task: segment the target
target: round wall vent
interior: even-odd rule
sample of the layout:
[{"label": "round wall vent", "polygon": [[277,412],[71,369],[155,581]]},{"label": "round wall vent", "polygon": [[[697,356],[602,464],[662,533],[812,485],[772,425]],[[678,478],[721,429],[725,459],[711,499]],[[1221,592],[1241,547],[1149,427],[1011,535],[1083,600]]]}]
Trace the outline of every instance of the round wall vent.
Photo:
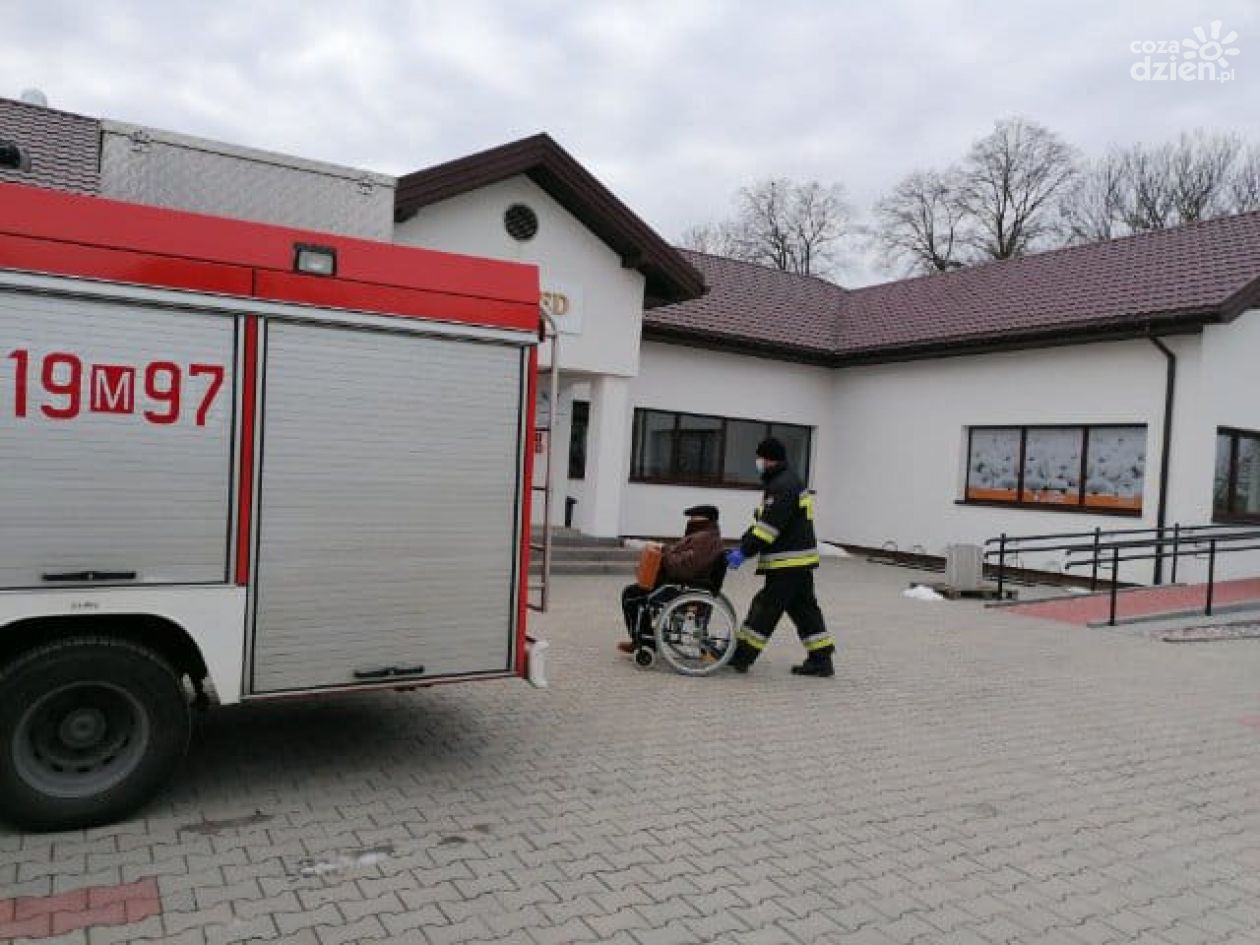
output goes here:
[{"label": "round wall vent", "polygon": [[505,229],[512,238],[518,241],[527,241],[535,236],[539,227],[539,223],[536,213],[529,207],[523,204],[513,204],[505,211],[504,218]]}]

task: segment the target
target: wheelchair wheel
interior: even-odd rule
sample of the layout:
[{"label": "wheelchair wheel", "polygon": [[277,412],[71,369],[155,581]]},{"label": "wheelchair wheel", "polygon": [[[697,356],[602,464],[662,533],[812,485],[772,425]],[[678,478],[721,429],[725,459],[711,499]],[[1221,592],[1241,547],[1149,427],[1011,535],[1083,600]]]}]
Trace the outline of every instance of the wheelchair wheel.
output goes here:
[{"label": "wheelchair wheel", "polygon": [[656,660],[656,655],[654,650],[648,646],[642,646],[634,651],[634,659],[635,663],[639,668],[648,669],[654,665]]},{"label": "wheelchair wheel", "polygon": [[704,592],[694,591],[682,594],[663,607],[654,624],[654,631],[659,652],[678,673],[695,676],[708,675],[726,664],[735,653],[737,620],[734,608],[725,597]]}]

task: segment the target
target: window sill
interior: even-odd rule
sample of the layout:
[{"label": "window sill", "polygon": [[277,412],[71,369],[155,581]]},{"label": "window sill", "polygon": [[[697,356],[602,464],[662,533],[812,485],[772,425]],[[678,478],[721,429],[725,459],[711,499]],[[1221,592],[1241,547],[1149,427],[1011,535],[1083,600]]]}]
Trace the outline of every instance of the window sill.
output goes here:
[{"label": "window sill", "polygon": [[1011,502],[978,500],[972,499],[955,499],[955,505],[994,508],[1042,511],[1046,512],[1132,518],[1141,518],[1143,513],[1141,509],[1119,509],[1082,505],[1060,505],[1045,503]]},{"label": "window sill", "polygon": [[764,487],[760,484],[732,483],[697,480],[695,481],[667,478],[630,477],[629,484],[662,485],[682,487],[745,491],[762,491]]},{"label": "window sill", "polygon": [[1214,514],[1211,520],[1213,524],[1242,525],[1260,525],[1260,515],[1232,514]]}]

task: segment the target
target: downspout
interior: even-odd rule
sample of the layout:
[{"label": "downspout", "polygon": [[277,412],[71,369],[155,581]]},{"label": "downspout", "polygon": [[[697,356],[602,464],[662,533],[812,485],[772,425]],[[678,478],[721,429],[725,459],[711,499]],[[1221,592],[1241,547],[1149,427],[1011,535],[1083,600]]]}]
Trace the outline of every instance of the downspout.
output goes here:
[{"label": "downspout", "polygon": [[[1167,347],[1159,337],[1152,335],[1150,339],[1166,358],[1166,377],[1162,445],[1161,451],[1159,491],[1157,507],[1157,537],[1163,538],[1167,515],[1168,491],[1168,483],[1171,449],[1177,360],[1173,351]],[[1154,584],[1159,585],[1163,583],[1163,564],[1164,550],[1162,541],[1157,545],[1154,563]]]}]

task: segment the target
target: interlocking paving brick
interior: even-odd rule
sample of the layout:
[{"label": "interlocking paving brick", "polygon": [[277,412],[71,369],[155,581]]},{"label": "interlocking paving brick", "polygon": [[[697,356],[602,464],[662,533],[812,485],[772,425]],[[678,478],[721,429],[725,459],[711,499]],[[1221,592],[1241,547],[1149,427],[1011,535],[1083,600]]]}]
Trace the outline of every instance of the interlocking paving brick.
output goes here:
[{"label": "interlocking paving brick", "polygon": [[368,915],[350,923],[333,926],[321,926],[314,929],[321,945],[346,945],[365,941],[380,940],[387,938],[389,934],[377,916]]},{"label": "interlocking paving brick", "polygon": [[382,922],[391,935],[397,937],[412,931],[420,932],[429,929],[450,924],[448,918],[437,905],[430,904],[415,908],[411,908],[399,913],[385,913],[380,916]]},{"label": "interlocking paving brick", "polygon": [[123,945],[139,939],[158,938],[164,933],[160,916],[155,915],[148,918],[116,926],[108,926],[94,927],[87,930],[87,942],[91,945]]},{"label": "interlocking paving brick", "polygon": [[[800,647],[785,625],[750,675],[688,680],[661,668],[642,673],[616,654],[620,576],[559,579],[553,611],[533,623],[551,641],[552,686],[540,693],[516,681],[237,707],[208,715],[177,784],[139,819],[94,831],[28,836],[0,830],[0,920],[15,922],[3,903],[156,879],[168,923],[132,903],[129,925],[88,927],[85,942],[275,940],[304,945],[382,938],[402,942],[818,942],[932,945],[1253,944],[1260,940],[1260,809],[1253,788],[1260,773],[1260,737],[1237,719],[1260,717],[1255,688],[1260,648],[1242,641],[1197,649],[1169,647],[1136,633],[1061,628],[964,601],[937,606],[903,599],[907,572],[854,560],[827,561],[817,577],[820,599],[843,644],[836,680],[803,682],[786,674]],[[757,584],[740,572],[727,587],[742,608]],[[298,866],[311,858],[334,863],[326,876],[301,877]],[[363,865],[353,851],[390,851]]]},{"label": "interlocking paving brick", "polygon": [[278,933],[274,917],[267,915],[247,920],[235,919],[228,925],[205,928],[205,933],[207,945],[242,945],[249,943],[256,945],[260,942],[268,942],[277,938]]},{"label": "interlocking paving brick", "polygon": [[433,945],[454,945],[479,939],[492,937],[493,933],[489,929],[480,919],[472,918],[456,924],[430,926],[423,929],[427,938]]},{"label": "interlocking paving brick", "polygon": [[684,923],[676,921],[665,925],[644,930],[637,930],[630,933],[631,938],[639,945],[695,945],[698,940],[694,931]]},{"label": "interlocking paving brick", "polygon": [[336,905],[330,902],[315,909],[309,909],[298,912],[282,912],[275,915],[276,922],[281,934],[287,936],[303,929],[312,929],[321,925],[336,925],[341,923],[341,917]]}]

